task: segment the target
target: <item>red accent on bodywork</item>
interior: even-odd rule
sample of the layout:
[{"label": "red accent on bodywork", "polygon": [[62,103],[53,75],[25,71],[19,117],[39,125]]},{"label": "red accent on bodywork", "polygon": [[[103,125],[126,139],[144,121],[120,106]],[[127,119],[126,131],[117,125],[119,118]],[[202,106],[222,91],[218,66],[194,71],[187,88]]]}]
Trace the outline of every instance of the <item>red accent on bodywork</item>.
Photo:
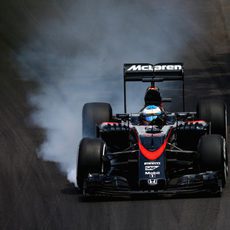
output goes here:
[{"label": "red accent on bodywork", "polygon": [[200,123],[206,123],[206,121],[202,120],[194,120],[192,121],[187,121],[188,124],[193,123],[191,124]]},{"label": "red accent on bodywork", "polygon": [[116,125],[120,123],[117,122],[102,122],[101,125]]},{"label": "red accent on bodywork", "polygon": [[158,91],[158,88],[156,87],[148,87],[147,91],[148,90],[154,90]]},{"label": "red accent on bodywork", "polygon": [[145,157],[150,160],[155,160],[160,157],[163,153],[167,145],[169,137],[170,137],[172,129],[171,128],[167,136],[167,137],[164,141],[164,142],[157,150],[151,151],[145,148],[142,144],[140,139],[139,138],[138,143],[140,151],[143,155]]}]

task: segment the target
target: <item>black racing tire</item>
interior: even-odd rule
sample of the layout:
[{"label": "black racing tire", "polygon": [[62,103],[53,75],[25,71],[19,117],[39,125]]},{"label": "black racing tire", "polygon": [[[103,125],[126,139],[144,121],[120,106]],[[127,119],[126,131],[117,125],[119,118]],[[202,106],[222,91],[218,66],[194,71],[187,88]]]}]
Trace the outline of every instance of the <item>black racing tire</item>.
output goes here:
[{"label": "black racing tire", "polygon": [[228,167],[226,153],[226,142],[224,138],[220,135],[212,134],[214,135],[205,135],[201,137],[198,145],[198,149],[200,164],[202,171],[217,171],[219,172],[219,176],[222,182],[222,187],[224,187],[226,183],[226,180],[228,171]]},{"label": "black racing tire", "polygon": [[211,122],[211,133],[214,134],[219,134],[225,138],[227,141],[227,108],[226,104],[221,101],[216,100],[204,99],[199,102],[197,106],[197,111],[198,119],[204,120],[208,122]]},{"label": "black racing tire", "polygon": [[110,121],[111,121],[112,117],[112,109],[110,104],[108,103],[95,102],[93,103],[86,103],[83,108],[82,115],[82,131],[83,137],[91,137],[93,138],[97,137],[97,125],[103,122]]},{"label": "black racing tire", "polygon": [[79,149],[79,153],[77,159],[77,166],[78,164],[77,171],[77,183],[79,188],[81,189],[83,188],[84,180],[88,175],[90,173],[102,173],[104,169],[103,168],[103,157],[106,153],[106,146],[104,142],[100,139],[94,138],[96,139],[88,138],[83,138],[80,143]]}]

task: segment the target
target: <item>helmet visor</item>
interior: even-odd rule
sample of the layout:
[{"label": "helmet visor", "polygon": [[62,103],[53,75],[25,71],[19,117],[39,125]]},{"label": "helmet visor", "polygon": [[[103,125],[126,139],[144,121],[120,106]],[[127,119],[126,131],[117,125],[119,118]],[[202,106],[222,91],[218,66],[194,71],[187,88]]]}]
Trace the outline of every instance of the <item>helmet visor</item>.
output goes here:
[{"label": "helmet visor", "polygon": [[157,117],[158,116],[147,115],[145,118],[146,121],[150,122],[156,119]]}]

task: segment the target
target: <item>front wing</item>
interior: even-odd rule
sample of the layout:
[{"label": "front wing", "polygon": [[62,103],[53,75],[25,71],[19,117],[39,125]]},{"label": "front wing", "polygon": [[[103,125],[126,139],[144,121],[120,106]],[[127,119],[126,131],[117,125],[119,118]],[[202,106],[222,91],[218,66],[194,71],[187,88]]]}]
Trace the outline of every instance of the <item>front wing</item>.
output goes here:
[{"label": "front wing", "polygon": [[217,172],[210,171],[205,173],[193,174],[185,175],[176,179],[174,182],[170,181],[163,186],[159,187],[155,186],[131,188],[128,183],[126,178],[119,176],[108,176],[101,174],[89,174],[84,184],[83,193],[86,196],[106,196],[123,197],[139,195],[153,196],[156,195],[179,195],[186,194],[190,195],[195,194],[200,194],[221,195],[222,189],[221,182],[218,178]]}]

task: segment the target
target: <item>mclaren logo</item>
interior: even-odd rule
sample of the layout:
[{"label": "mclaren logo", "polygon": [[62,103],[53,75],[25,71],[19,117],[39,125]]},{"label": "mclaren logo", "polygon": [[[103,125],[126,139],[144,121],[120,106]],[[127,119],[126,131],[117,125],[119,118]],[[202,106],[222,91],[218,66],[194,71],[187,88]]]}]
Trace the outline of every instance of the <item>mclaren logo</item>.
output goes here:
[{"label": "mclaren logo", "polygon": [[182,65],[154,65],[156,66],[150,65],[134,65],[130,66],[127,70],[127,72],[132,72],[139,71],[146,72],[144,71],[148,72],[155,71],[153,72],[169,71],[178,71],[182,70]]},{"label": "mclaren logo", "polygon": [[156,65],[154,66],[154,70],[155,72],[160,71],[166,71],[164,70],[169,71],[178,71],[182,70],[182,66],[180,65]]},{"label": "mclaren logo", "polygon": [[133,65],[127,69],[128,72],[137,71],[153,71],[153,66],[151,65]]}]

